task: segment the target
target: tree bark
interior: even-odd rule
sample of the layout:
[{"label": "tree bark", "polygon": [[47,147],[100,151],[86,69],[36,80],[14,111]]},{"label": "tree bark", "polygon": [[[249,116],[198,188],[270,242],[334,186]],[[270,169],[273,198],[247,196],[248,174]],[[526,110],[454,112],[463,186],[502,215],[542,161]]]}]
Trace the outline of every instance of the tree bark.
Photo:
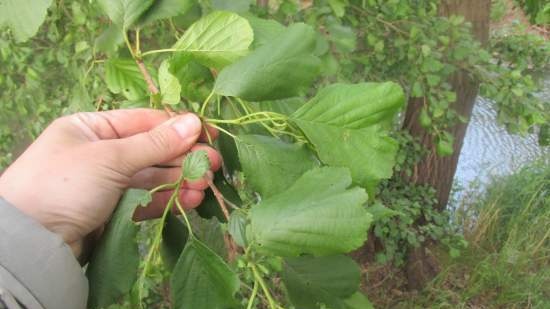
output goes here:
[{"label": "tree bark", "polygon": [[[435,141],[431,136],[419,123],[418,119],[424,98],[411,99],[408,104],[403,127],[427,149],[430,153],[415,166],[413,175],[408,178],[411,183],[418,184],[426,184],[435,188],[437,193],[438,210],[444,210],[448,202],[457,165],[465,134],[479,88],[479,83],[471,78],[466,72],[459,71],[451,77],[450,82],[457,95],[457,100],[451,107],[468,121],[464,123],[460,123],[449,129],[449,133],[454,136],[454,153],[446,157],[440,157],[436,155]],[[440,12],[441,16],[461,15],[472,24],[472,35],[483,44],[487,43],[489,35],[490,9],[491,0],[445,0],[440,3]],[[408,281],[410,289],[420,289],[431,279],[436,275],[438,267],[434,266],[434,258],[426,250],[425,246],[410,250],[406,267]],[[417,222],[420,226],[423,222]]]},{"label": "tree bark", "polygon": [[[454,152],[451,156],[443,157],[436,156],[434,141],[429,133],[419,125],[418,119],[422,106],[423,99],[414,98],[409,101],[405,117],[404,127],[411,135],[419,140],[431,152],[415,166],[414,173],[409,179],[413,184],[429,184],[437,190],[439,209],[444,210],[447,204],[454,176],[468,123],[458,123],[448,131],[455,137]],[[440,12],[442,16],[460,15],[464,16],[466,20],[472,23],[473,36],[484,44],[488,42],[491,0],[447,0],[440,3]],[[469,121],[478,91],[479,83],[471,79],[467,73],[458,71],[449,81],[457,95],[457,99],[452,108]]]},{"label": "tree bark", "polygon": [[267,7],[269,3],[269,0],[257,0],[257,6],[260,7]]}]

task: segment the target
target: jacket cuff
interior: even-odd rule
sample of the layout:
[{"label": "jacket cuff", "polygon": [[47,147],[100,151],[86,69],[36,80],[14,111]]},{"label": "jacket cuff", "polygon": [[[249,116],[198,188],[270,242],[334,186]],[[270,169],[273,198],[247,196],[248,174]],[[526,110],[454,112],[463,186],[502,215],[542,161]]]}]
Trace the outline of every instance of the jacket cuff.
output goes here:
[{"label": "jacket cuff", "polygon": [[88,290],[88,283],[83,271],[67,244],[56,234],[49,231],[40,224],[0,198],[0,287],[10,292],[16,300],[29,309],[35,308],[56,309],[86,309]]}]

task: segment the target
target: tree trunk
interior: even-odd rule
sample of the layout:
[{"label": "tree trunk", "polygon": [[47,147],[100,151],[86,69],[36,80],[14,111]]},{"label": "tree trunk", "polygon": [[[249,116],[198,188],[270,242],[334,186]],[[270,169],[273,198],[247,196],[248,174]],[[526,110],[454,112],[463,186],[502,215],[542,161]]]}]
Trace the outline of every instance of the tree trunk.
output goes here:
[{"label": "tree trunk", "polygon": [[269,0],[257,0],[257,6],[260,7],[267,7],[269,3]]},{"label": "tree trunk", "polygon": [[[439,210],[444,210],[448,202],[454,176],[468,123],[460,123],[448,130],[454,137],[454,153],[446,157],[440,157],[436,155],[434,140],[426,130],[422,128],[418,121],[423,99],[411,99],[407,107],[404,124],[404,128],[426,148],[430,150],[429,154],[415,166],[413,175],[408,179],[415,184],[428,184],[436,189]],[[440,3],[440,12],[441,16],[461,15],[472,24],[473,36],[484,44],[488,42],[491,0],[447,0]],[[478,91],[479,83],[473,80],[464,72],[457,72],[449,81],[457,95],[457,99],[452,108],[469,121]],[[437,267],[433,267],[433,262],[423,247],[411,250],[408,257],[407,268],[410,288],[416,289],[420,288],[435,275]]]},{"label": "tree trunk", "polygon": [[[404,127],[411,135],[419,140],[430,152],[428,156],[418,163],[410,180],[414,184],[429,184],[436,189],[439,207],[440,210],[444,210],[447,204],[451,188],[468,123],[458,123],[448,131],[455,137],[454,152],[451,156],[443,157],[436,156],[434,141],[426,130],[422,128],[417,119],[421,111],[423,98],[409,100],[404,123]],[[491,0],[447,0],[440,3],[440,11],[442,16],[460,15],[464,16],[466,20],[472,23],[474,37],[484,44],[488,42]],[[452,108],[469,121],[478,91],[479,83],[473,80],[464,72],[458,72],[449,80],[457,95],[457,99]]]}]

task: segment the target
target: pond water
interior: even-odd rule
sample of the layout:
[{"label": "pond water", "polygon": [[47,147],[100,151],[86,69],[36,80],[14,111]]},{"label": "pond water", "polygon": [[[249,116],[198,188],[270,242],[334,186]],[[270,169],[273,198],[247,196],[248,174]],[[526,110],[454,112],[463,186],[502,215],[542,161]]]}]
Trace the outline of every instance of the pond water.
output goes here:
[{"label": "pond water", "polygon": [[[460,197],[461,188],[471,190],[482,189],[484,185],[494,176],[510,174],[528,163],[542,158],[550,162],[550,147],[539,147],[536,134],[524,136],[509,134],[504,127],[497,124],[494,102],[480,97],[475,104],[471,120],[468,127],[454,180],[455,198]],[[550,75],[545,79],[543,92],[540,94],[550,107]],[[480,188],[472,188],[473,183]]]}]

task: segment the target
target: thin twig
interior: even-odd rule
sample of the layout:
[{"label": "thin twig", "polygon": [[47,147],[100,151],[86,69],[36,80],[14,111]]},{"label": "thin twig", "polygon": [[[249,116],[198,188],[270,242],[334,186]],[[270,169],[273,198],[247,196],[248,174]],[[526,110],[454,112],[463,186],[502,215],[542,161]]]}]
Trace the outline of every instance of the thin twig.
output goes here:
[{"label": "thin twig", "polygon": [[135,60],[147,84],[148,88],[151,93],[151,94],[155,95],[159,94],[159,91],[155,84],[144,63],[143,60],[139,59],[136,58]]},{"label": "thin twig", "polygon": [[210,188],[212,190],[215,197],[223,213],[226,220],[229,220],[229,216],[230,216],[227,208],[225,204],[224,195],[220,192],[211,179],[208,179],[207,181]]}]

